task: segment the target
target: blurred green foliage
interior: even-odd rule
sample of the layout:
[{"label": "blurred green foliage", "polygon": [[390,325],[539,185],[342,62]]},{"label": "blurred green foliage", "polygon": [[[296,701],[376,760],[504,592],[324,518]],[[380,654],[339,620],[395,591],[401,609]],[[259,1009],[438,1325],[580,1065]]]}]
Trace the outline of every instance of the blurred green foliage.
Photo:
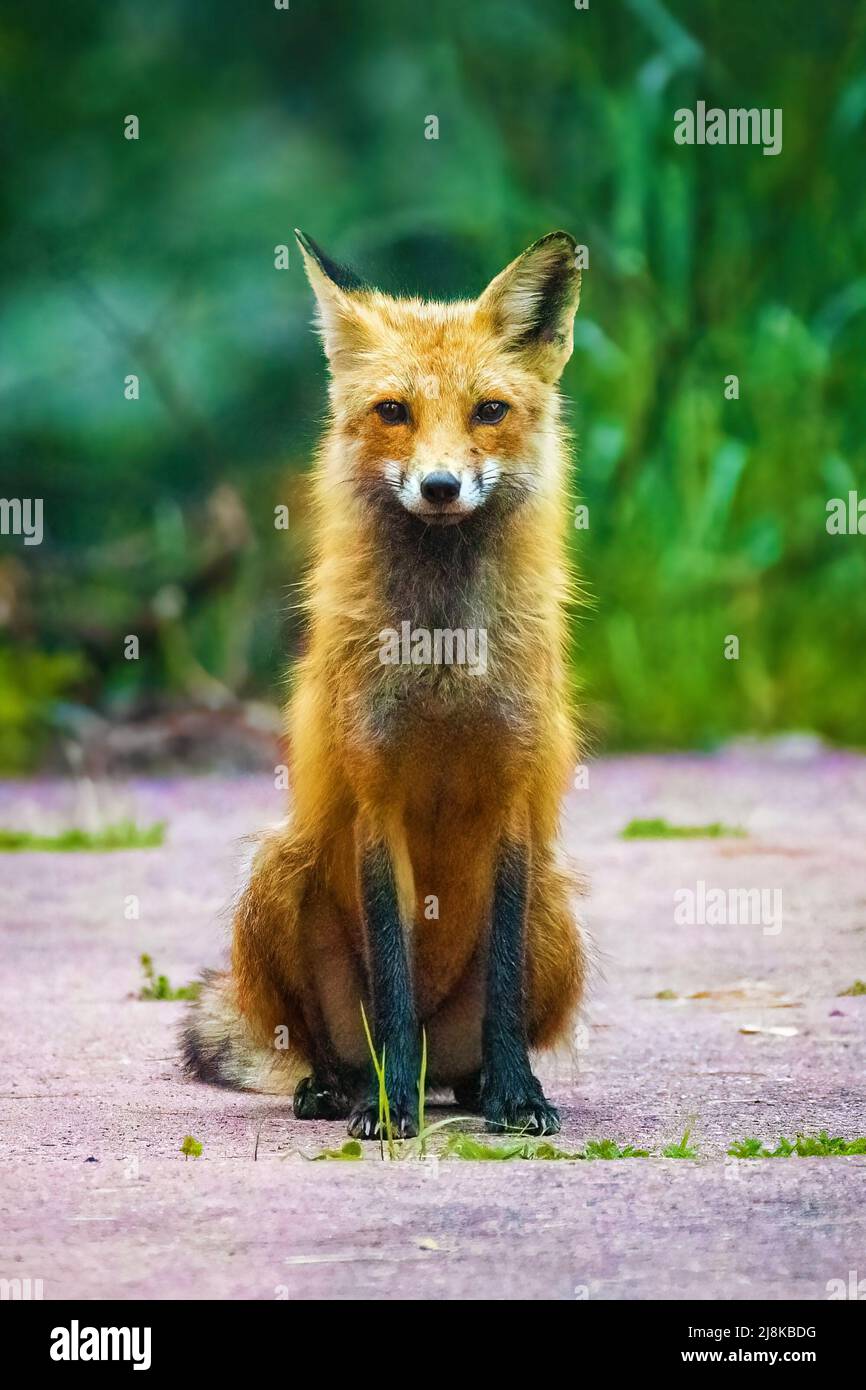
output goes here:
[{"label": "blurred green foliage", "polygon": [[[738,731],[810,727],[837,741],[866,743],[861,669],[866,630],[866,537],[826,534],[826,500],[866,486],[866,47],[866,6],[856,0],[595,1],[583,12],[566,0],[478,0],[412,7],[395,0],[292,0],[288,11],[221,0],[89,0],[50,9],[9,0],[0,19],[3,152],[0,383],[3,496],[44,496],[46,540],[37,548],[0,538],[0,763],[14,769],[35,753],[58,694],[105,712],[135,713],[159,703],[279,694],[281,669],[300,638],[291,598],[308,541],[301,487],[325,406],[324,366],[309,326],[311,304],[290,230],[296,224],[386,289],[469,296],[537,235],[563,225],[591,250],[572,361],[563,380],[577,440],[576,490],[589,509],[589,527],[573,534],[590,604],[575,625],[575,663],[596,744],[625,747],[705,745]],[[784,145],[775,159],[755,147],[676,146],[673,112],[700,99],[711,105],[782,108]],[[123,636],[142,633],[141,660],[124,661]],[[274,246],[292,244],[288,271],[274,269]],[[290,506],[289,532],[273,529],[276,504]],[[123,398],[128,373],[141,375],[141,399]],[[740,637],[740,660],[723,659],[725,635]],[[140,140],[123,139],[124,116],[139,116]],[[423,138],[427,115],[439,116],[439,140]],[[739,376],[739,400],[724,399],[727,375]]]}]

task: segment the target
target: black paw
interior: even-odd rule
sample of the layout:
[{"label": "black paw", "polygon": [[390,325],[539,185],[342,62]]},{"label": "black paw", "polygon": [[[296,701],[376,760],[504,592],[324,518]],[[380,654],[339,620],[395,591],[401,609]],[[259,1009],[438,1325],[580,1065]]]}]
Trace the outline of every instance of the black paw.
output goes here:
[{"label": "black paw", "polygon": [[349,1104],[347,1098],[334,1086],[320,1081],[314,1076],[308,1076],[299,1082],[293,1097],[293,1112],[296,1118],[309,1120],[318,1119],[332,1120],[344,1118],[349,1114]]},{"label": "black paw", "polygon": [[481,1108],[489,1130],[497,1132],[512,1130],[531,1136],[551,1135],[560,1132],[561,1124],[558,1110],[545,1099],[540,1083],[531,1074],[525,1081],[498,1086],[483,1082],[481,1088]]},{"label": "black paw", "polygon": [[[360,1102],[353,1109],[349,1117],[348,1132],[351,1137],[359,1139],[372,1140],[380,1137],[387,1139],[387,1133],[383,1119],[381,1137],[379,1132],[379,1109],[378,1100]],[[391,1102],[390,1107],[390,1120],[392,1137],[402,1139],[414,1137],[418,1132],[417,1114],[408,1107]]]}]

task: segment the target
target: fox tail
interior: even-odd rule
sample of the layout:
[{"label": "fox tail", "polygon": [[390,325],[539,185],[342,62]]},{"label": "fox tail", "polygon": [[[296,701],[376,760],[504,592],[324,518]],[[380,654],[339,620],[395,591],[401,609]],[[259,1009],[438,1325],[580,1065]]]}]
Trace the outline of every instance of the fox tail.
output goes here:
[{"label": "fox tail", "polygon": [[234,979],[230,972],[204,971],[200,994],[188,1011],[181,1032],[181,1051],[185,1071],[189,1076],[214,1085],[271,1094],[291,1095],[297,1085],[310,1071],[310,1065],[293,1050],[263,1044],[238,1006]]}]

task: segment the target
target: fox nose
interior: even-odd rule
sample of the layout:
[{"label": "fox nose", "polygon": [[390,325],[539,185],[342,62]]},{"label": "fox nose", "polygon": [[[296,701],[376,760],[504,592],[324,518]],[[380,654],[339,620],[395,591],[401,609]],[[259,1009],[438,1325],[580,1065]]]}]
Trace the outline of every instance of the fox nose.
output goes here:
[{"label": "fox nose", "polygon": [[460,495],[460,480],[448,471],[440,470],[431,472],[424,477],[420,485],[420,491],[423,498],[428,502],[445,503],[453,501]]}]

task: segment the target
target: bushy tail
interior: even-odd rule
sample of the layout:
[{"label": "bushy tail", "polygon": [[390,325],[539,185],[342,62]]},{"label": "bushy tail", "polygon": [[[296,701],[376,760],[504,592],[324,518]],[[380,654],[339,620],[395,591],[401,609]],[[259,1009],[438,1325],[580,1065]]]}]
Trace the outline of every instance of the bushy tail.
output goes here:
[{"label": "bushy tail", "polygon": [[181,1034],[181,1047],[185,1069],[190,1076],[215,1085],[272,1094],[292,1094],[299,1081],[311,1071],[308,1062],[292,1050],[262,1044],[237,1005],[233,978],[229,972],[205,971],[200,995],[188,1011]]}]

